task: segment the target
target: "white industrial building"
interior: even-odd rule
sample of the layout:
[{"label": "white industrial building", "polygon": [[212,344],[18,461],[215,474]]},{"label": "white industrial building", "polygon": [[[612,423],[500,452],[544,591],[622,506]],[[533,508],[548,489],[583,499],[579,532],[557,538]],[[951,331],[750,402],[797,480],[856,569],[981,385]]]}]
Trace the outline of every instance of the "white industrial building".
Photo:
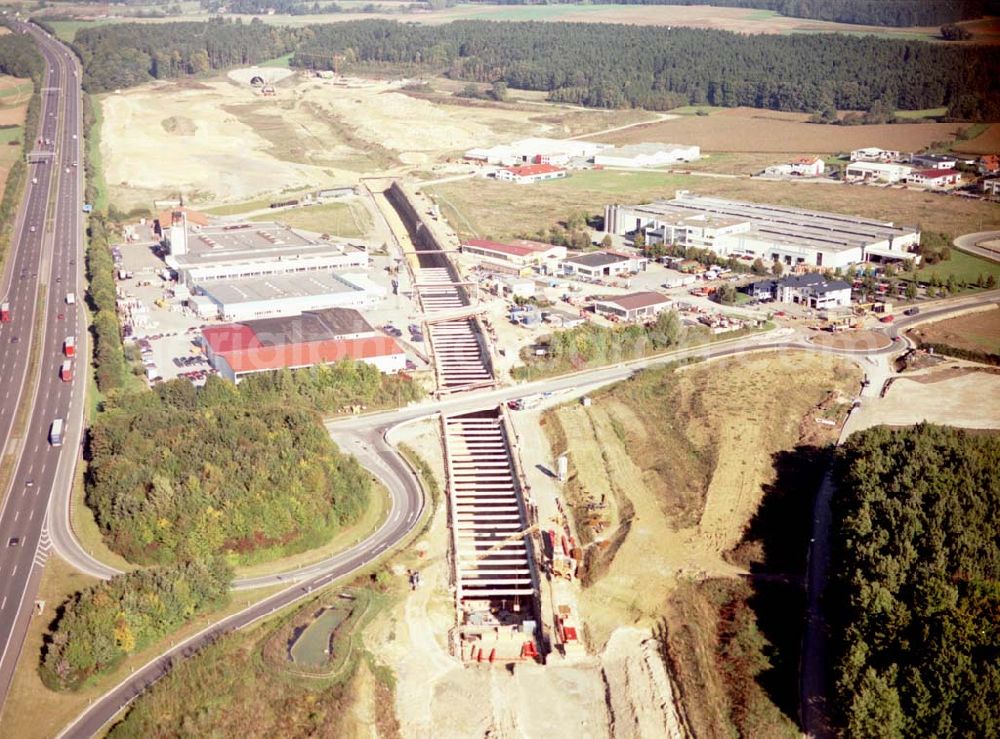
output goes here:
[{"label": "white industrial building", "polygon": [[606,251],[595,251],[567,257],[562,263],[563,272],[568,275],[577,275],[589,278],[613,277],[635,273],[646,270],[649,260],[641,255],[623,254]]},{"label": "white industrial building", "polygon": [[292,315],[331,308],[371,308],[386,295],[386,289],[368,279],[369,257],[365,247],[344,242],[311,237],[278,223],[243,223],[219,225],[189,225],[186,214],[179,211],[172,214],[172,222],[168,231],[169,251],[165,261],[177,274],[177,295],[187,297],[187,305],[200,317],[237,321]]},{"label": "white industrial building", "polygon": [[168,232],[169,252],[165,259],[166,264],[176,272],[179,285],[195,285],[212,281],[254,278],[287,274],[349,269],[368,269],[369,259],[366,248],[344,241],[312,238],[281,224],[270,222],[199,226],[187,224],[186,213],[176,214]]},{"label": "white industrial building", "polygon": [[594,164],[598,166],[617,167],[657,167],[675,163],[697,161],[700,157],[700,146],[687,145],[652,143],[640,143],[626,146],[608,148],[598,152],[594,156]]},{"label": "white industrial building", "polygon": [[711,250],[720,256],[782,262],[791,267],[802,265],[832,269],[866,261],[918,258],[909,251],[919,243],[919,230],[864,218],[772,205],[767,205],[693,195],[685,191],[678,191],[676,199],[635,206],[610,205],[605,208],[605,228],[608,233],[622,235],[642,232],[649,243],[668,243]]},{"label": "white industrial building", "polygon": [[288,274],[265,277],[207,282],[194,286],[188,303],[201,318],[219,318],[229,321],[243,321],[268,317],[293,316],[306,311],[314,311],[332,308],[373,308],[386,294],[386,289],[370,280],[365,273],[336,273],[327,271],[296,275]]},{"label": "white industrial building", "polygon": [[572,159],[592,160],[597,153],[610,145],[593,142],[575,140],[540,138],[529,138],[516,141],[508,145],[501,145],[485,148],[474,148],[465,152],[464,157],[469,160],[482,162],[488,164],[507,166],[518,164],[540,164],[567,165]]},{"label": "white industrial building", "polygon": [[897,150],[887,150],[876,147],[866,147],[851,151],[850,158],[851,161],[873,161],[888,162],[899,161],[902,157],[902,153]]},{"label": "white industrial building", "polygon": [[906,165],[892,163],[868,161],[854,161],[845,168],[845,177],[846,181],[858,182],[875,181],[889,183],[896,183],[909,176],[913,168]]}]

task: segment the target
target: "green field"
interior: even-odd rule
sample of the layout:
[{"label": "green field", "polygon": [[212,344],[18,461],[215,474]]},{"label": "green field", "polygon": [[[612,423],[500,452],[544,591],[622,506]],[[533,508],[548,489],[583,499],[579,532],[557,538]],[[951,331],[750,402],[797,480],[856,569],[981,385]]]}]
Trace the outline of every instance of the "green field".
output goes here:
[{"label": "green field", "polygon": [[941,280],[946,280],[949,275],[954,275],[958,283],[974,283],[980,275],[986,277],[992,274],[1000,280],[1000,263],[995,262],[952,248],[950,259],[919,269],[917,275],[919,280],[926,281],[933,275],[937,275]]},{"label": "green field", "polygon": [[30,80],[21,83],[15,86],[0,90],[0,98],[4,98],[16,95],[21,96],[22,95],[26,97],[31,95],[33,88],[32,82]]},{"label": "green field", "polygon": [[18,125],[0,127],[0,145],[11,145],[20,144],[21,142],[23,131],[23,127]]},{"label": "green field", "polygon": [[261,63],[257,66],[263,67],[286,68],[290,68],[290,61],[294,53],[290,53]]},{"label": "green field", "polygon": [[266,214],[253,217],[253,221],[278,221],[293,227],[317,233],[323,233],[350,238],[361,238],[367,235],[371,229],[372,223],[370,215],[364,207],[355,203],[338,202],[329,204],[302,207],[281,211],[274,214]]},{"label": "green field", "polygon": [[937,118],[945,115],[948,112],[946,107],[917,110],[898,110],[894,112],[894,115],[899,118],[912,120],[930,118]]}]

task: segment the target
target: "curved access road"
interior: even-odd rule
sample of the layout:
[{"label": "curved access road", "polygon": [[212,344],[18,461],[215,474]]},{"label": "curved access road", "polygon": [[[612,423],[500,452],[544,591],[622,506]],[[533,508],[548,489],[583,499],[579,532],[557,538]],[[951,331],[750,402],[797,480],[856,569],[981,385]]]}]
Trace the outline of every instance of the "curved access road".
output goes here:
[{"label": "curved access road", "polygon": [[[992,261],[1000,262],[1000,231],[988,231],[986,232],[981,232],[965,234],[954,239],[953,244],[956,248],[974,255],[988,259]],[[984,242],[990,242],[993,241],[997,242],[998,246],[994,247],[983,246]]]},{"label": "curved access road", "polygon": [[[151,685],[169,673],[175,663],[192,655],[224,634],[247,627],[280,609],[308,597],[311,591],[360,570],[407,536],[420,519],[424,508],[422,489],[412,472],[385,440],[383,432],[373,429],[365,433],[340,432],[336,435],[342,445],[353,452],[365,467],[373,472],[391,492],[392,508],[387,520],[373,535],[323,564],[322,572],[312,574],[294,573],[299,580],[281,591],[210,626],[174,646],[133,673],[95,702],[60,733],[59,737],[86,739],[97,735],[105,724]],[[272,584],[276,578],[268,577],[255,584],[245,580],[246,588]]]}]

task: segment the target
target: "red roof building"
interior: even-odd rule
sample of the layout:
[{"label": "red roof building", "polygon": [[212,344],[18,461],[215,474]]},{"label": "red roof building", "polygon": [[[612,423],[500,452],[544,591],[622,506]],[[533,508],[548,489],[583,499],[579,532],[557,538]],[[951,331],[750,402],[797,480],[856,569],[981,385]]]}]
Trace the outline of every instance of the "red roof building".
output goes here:
[{"label": "red roof building", "polygon": [[330,309],[283,319],[272,319],[204,328],[202,332],[204,346],[210,363],[226,379],[237,382],[247,374],[284,369],[296,369],[337,362],[345,359],[370,363],[387,374],[405,369],[406,355],[394,339],[372,329],[355,310],[343,309]]},{"label": "red roof building", "polygon": [[961,172],[954,169],[925,169],[911,172],[907,177],[907,183],[911,184],[936,187],[958,184],[961,178]]},{"label": "red roof building", "polygon": [[507,274],[529,274],[534,266],[542,264],[550,260],[556,261],[566,258],[567,251],[565,247],[522,240],[512,243],[504,243],[479,239],[470,239],[462,242],[462,253],[477,258],[481,266],[491,271]]},{"label": "red roof building", "polygon": [[505,167],[497,171],[496,176],[497,180],[514,182],[520,184],[526,184],[540,181],[565,177],[568,173],[564,168],[549,164],[529,164],[520,166]]}]

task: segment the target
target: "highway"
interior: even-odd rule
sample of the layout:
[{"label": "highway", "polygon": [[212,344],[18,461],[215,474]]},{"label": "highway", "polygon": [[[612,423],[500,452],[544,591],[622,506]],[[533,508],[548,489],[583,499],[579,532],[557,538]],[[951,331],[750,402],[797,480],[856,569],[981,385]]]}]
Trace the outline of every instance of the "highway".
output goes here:
[{"label": "highway", "polygon": [[[46,526],[46,510],[56,487],[67,497],[82,430],[85,372],[75,372],[73,382],[63,382],[59,376],[65,337],[75,335],[81,354],[87,357],[84,315],[79,304],[66,304],[67,292],[81,295],[83,286],[82,172],[79,167],[81,134],[79,70],[66,49],[38,29],[20,24],[18,30],[28,29],[38,40],[46,65],[40,138],[50,140],[46,162],[30,164],[28,189],[12,249],[4,300],[11,302],[12,320],[0,327],[0,374],[15,381],[5,384],[0,420],[6,453],[15,455],[15,469],[0,512],[0,702],[6,697],[31,615],[50,543]],[[33,343],[39,347],[35,393],[22,392]],[[19,402],[28,404],[27,424],[22,438],[11,438],[12,423]],[[64,418],[67,431],[62,447],[49,445],[50,426],[55,418]],[[36,330],[36,312],[42,313]],[[45,297],[39,308],[38,295]]]}]

